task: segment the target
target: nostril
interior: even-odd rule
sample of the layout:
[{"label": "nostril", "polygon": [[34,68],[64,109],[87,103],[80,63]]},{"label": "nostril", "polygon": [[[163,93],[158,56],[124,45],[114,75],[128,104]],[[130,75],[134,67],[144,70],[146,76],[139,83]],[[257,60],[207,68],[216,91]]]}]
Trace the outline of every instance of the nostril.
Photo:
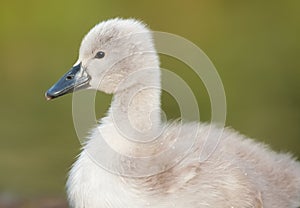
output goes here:
[{"label": "nostril", "polygon": [[66,80],[70,80],[74,78],[74,75],[68,75],[66,78]]}]

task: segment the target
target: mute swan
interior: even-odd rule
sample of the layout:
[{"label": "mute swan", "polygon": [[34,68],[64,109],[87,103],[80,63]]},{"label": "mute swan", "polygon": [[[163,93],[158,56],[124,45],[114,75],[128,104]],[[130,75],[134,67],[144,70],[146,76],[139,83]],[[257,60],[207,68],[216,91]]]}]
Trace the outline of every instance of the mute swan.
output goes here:
[{"label": "mute swan", "polygon": [[[97,24],[84,38],[80,48],[78,62],[52,87],[47,92],[45,97],[49,100],[83,88],[93,89],[113,94],[113,100],[108,114],[92,132],[81,153],[70,172],[67,184],[68,198],[71,206],[75,208],[122,208],[126,207],[135,208],[147,207],[160,208],[174,207],[207,208],[249,208],[254,207],[277,208],[295,208],[300,206],[300,164],[287,154],[275,153],[266,146],[247,138],[229,129],[225,129],[219,143],[214,151],[203,161],[199,161],[199,155],[208,131],[219,131],[217,127],[197,123],[175,124],[165,124],[160,121],[160,79],[159,60],[153,44],[151,33],[143,23],[132,19],[122,19],[116,18]],[[187,141],[196,135],[195,141],[182,158]],[[109,152],[102,146],[106,143],[115,153],[119,153],[119,157],[108,156]],[[166,153],[166,157],[153,157],[162,152]],[[178,144],[175,148],[170,148],[175,140]],[[101,159],[103,163],[111,164],[111,170],[106,165],[102,166]],[[151,137],[156,137],[155,141],[148,142]]]}]

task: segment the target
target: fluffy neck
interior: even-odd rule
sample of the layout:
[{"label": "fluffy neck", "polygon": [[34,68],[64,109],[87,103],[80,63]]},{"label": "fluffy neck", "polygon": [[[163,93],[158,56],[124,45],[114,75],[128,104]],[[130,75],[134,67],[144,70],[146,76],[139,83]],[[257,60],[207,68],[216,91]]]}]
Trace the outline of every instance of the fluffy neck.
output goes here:
[{"label": "fluffy neck", "polygon": [[129,155],[141,155],[137,151],[137,149],[144,151],[141,147],[145,144],[155,140],[160,133],[161,123],[160,98],[161,93],[160,84],[160,72],[158,58],[155,56],[152,60],[147,61],[148,65],[144,65],[140,71],[138,71],[134,79],[135,81],[131,86],[121,91],[116,92],[113,97],[111,106],[108,112],[108,116],[102,120],[102,124],[100,126],[102,130],[102,136],[108,145],[118,152]]},{"label": "fluffy neck", "polygon": [[160,89],[158,83],[150,86],[143,84],[136,85],[130,88],[118,93],[114,95],[110,110],[108,116],[115,127],[116,127],[120,134],[130,140],[138,141],[143,142],[140,137],[144,137],[153,133],[157,131],[160,125]]}]

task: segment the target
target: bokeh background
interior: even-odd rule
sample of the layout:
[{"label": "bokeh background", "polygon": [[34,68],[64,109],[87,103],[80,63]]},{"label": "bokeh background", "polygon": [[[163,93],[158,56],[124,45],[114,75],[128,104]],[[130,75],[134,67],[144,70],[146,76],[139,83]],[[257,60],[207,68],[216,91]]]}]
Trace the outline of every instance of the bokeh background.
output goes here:
[{"label": "bokeh background", "polygon": [[[227,0],[206,1],[200,0],[188,0],[184,1],[174,0],[159,1],[117,0],[86,0],[16,1],[1,0],[0,5],[0,67],[1,71],[0,92],[1,97],[0,108],[0,207],[9,207],[8,204],[14,204],[18,207],[66,207],[64,203],[66,175],[80,148],[72,122],[72,96],[69,95],[51,102],[45,102],[44,93],[76,60],[81,39],[91,27],[100,21],[115,17],[133,17],[144,21],[154,30],[177,34],[186,38],[198,45],[213,61],[222,79],[226,92],[228,108],[226,124],[251,137],[269,144],[275,149],[292,152],[299,158],[300,154],[300,4],[298,0],[249,1]],[[210,105],[208,95],[202,83],[185,64],[166,56],[161,56],[162,66],[177,73],[190,84],[199,102],[202,121],[210,121]],[[163,107],[169,119],[179,116],[178,107],[169,95],[163,94]],[[96,114],[100,118],[108,107],[111,96],[97,93]]]}]

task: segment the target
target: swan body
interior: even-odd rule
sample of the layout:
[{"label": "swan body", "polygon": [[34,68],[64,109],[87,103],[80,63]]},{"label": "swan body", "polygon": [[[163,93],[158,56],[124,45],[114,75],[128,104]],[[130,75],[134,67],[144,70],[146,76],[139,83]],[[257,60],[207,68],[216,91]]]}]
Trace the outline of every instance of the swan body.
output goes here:
[{"label": "swan body", "polygon": [[[49,100],[73,91],[75,87],[93,89],[113,94],[112,103],[107,115],[91,133],[81,153],[71,169],[67,183],[67,189],[70,205],[74,208],[121,208],[125,207],[136,208],[146,207],[157,208],[181,207],[198,208],[261,208],[297,208],[300,204],[300,164],[288,154],[276,153],[267,146],[245,137],[230,129],[220,129],[214,125],[195,123],[163,123],[160,119],[160,79],[159,60],[155,50],[150,31],[144,24],[132,19],[116,19],[107,20],[97,25],[86,35],[81,44],[78,61],[68,73],[45,94]],[[222,132],[216,146],[215,140],[207,140],[207,135]],[[212,152],[204,148],[207,144],[215,146]]]}]

